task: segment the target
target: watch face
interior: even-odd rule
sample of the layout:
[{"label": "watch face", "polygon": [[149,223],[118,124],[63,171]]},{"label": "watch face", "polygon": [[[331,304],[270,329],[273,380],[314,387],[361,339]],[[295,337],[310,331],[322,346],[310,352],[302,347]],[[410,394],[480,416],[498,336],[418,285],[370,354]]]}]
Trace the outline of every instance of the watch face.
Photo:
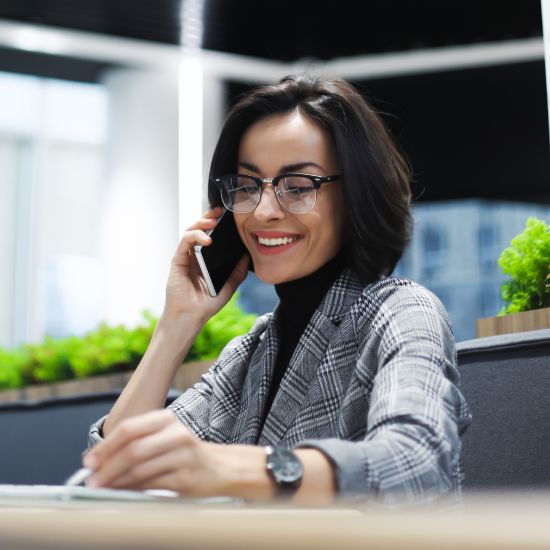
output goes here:
[{"label": "watch face", "polygon": [[275,449],[269,458],[268,465],[276,479],[280,482],[287,483],[292,483],[300,479],[301,479],[303,471],[302,465],[300,461],[292,451],[287,449]]}]

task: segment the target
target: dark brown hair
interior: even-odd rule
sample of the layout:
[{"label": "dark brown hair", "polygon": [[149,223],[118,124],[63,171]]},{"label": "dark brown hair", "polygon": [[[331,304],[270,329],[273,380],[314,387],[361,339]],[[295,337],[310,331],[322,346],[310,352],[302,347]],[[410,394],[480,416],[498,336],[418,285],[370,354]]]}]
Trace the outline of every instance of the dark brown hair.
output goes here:
[{"label": "dark brown hair", "polygon": [[319,123],[331,136],[341,168],[341,182],[348,211],[349,237],[344,245],[348,264],[356,271],[362,282],[366,284],[392,272],[411,237],[410,185],[411,173],[408,163],[399,150],[380,117],[351,84],[343,80],[304,76],[287,76],[276,84],[256,88],[241,98],[228,114],[212,159],[208,195],[211,206],[221,206],[221,197],[212,179],[237,170],[239,143],[244,133],[253,123],[266,116],[299,110]]}]

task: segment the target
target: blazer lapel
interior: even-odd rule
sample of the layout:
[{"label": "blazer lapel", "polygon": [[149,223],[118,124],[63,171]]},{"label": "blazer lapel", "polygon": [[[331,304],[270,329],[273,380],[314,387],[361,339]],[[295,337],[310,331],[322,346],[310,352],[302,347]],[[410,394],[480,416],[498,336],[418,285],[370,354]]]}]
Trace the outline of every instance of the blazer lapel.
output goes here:
[{"label": "blazer lapel", "polygon": [[264,411],[272,378],[275,363],[279,347],[279,342],[277,332],[277,326],[278,312],[275,310],[259,345],[252,357],[242,392],[240,411],[235,423],[233,443],[248,444],[257,444]]},{"label": "blazer lapel", "polygon": [[[329,290],[318,309],[314,313],[297,345],[281,383],[258,443],[275,445],[281,440],[292,425],[298,411],[304,404],[311,380],[313,379],[334,333],[346,312],[362,291],[362,287],[357,279],[350,270],[346,268]],[[278,337],[275,333],[271,337]],[[274,347],[279,348],[277,343]]]},{"label": "blazer lapel", "polygon": [[263,343],[264,337],[269,326],[272,315],[270,314],[259,317],[249,333],[245,336],[237,347],[228,353],[226,357],[220,357],[221,361],[213,392],[209,420],[209,440],[216,442],[238,442],[240,434],[245,429],[246,413],[250,407],[256,407],[254,400],[255,392],[253,387],[258,379],[258,387],[262,379],[261,372],[267,362],[264,351],[266,347]]}]

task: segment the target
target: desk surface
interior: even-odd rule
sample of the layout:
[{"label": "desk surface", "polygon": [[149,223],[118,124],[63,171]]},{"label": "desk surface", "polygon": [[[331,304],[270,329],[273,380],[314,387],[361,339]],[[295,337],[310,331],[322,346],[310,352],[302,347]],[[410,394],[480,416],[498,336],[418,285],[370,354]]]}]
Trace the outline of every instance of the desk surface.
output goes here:
[{"label": "desk surface", "polygon": [[12,507],[7,501],[0,504],[0,548],[11,549],[130,549],[134,550],[151,549],[159,550],[181,548],[206,549],[299,549],[303,550],[342,549],[438,549],[486,549],[505,550],[550,548],[550,493],[531,496],[501,494],[488,497],[466,497],[463,507],[458,510],[443,512],[427,507],[415,510],[387,511],[372,511],[344,509],[235,508],[224,506],[197,506],[181,503],[136,503],[70,502],[55,505],[36,502]]}]

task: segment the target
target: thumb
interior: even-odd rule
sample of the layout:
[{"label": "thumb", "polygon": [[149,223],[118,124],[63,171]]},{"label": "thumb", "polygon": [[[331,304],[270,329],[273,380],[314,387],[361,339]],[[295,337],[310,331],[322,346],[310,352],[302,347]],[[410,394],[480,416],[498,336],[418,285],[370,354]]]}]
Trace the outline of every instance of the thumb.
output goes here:
[{"label": "thumb", "polygon": [[227,301],[231,297],[238,287],[244,280],[248,273],[248,267],[250,259],[246,253],[239,261],[223,287],[219,294],[225,297],[227,294]]}]

